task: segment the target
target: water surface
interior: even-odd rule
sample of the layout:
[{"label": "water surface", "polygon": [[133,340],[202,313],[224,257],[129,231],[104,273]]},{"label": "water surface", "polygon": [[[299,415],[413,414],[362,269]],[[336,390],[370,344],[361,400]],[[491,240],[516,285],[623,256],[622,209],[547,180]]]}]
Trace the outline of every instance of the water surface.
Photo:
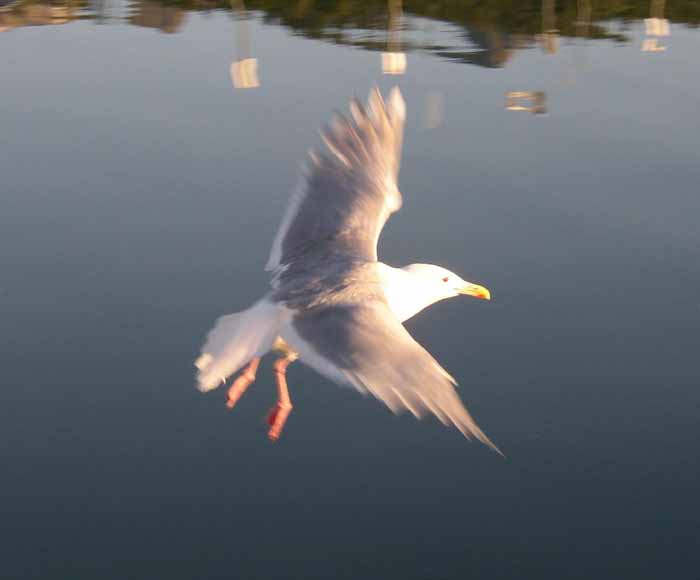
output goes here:
[{"label": "water surface", "polygon": [[[516,9],[497,3],[337,2],[144,3],[10,3],[0,11],[1,96],[0,301],[4,385],[0,409],[3,577],[25,579],[358,578],[443,579],[692,579],[698,574],[698,347],[700,267],[698,135],[700,16],[693,2],[535,3]],[[506,453],[506,460],[434,422],[394,416],[374,401],[335,386],[298,364],[289,372],[295,408],[280,444],[268,444],[263,417],[276,398],[269,364],[232,414],[225,411],[223,391],[203,396],[193,389],[193,362],[204,335],[217,315],[245,308],[266,290],[265,260],[301,160],[332,113],[376,85],[385,91],[397,84],[407,100],[408,118],[400,183],[406,202],[382,235],[379,255],[391,265],[433,261],[491,288],[492,303],[463,299],[438,304],[408,323],[409,329],[461,383],[460,393],[483,428]]]}]

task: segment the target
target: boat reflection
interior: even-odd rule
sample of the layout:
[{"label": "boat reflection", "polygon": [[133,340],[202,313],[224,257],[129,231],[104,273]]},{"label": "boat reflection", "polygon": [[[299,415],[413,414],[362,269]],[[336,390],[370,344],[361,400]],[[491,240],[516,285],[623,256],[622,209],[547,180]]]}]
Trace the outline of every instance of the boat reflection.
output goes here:
[{"label": "boat reflection", "polygon": [[524,111],[539,115],[547,114],[546,103],[546,95],[544,91],[511,91],[506,94],[506,110],[513,111]]}]

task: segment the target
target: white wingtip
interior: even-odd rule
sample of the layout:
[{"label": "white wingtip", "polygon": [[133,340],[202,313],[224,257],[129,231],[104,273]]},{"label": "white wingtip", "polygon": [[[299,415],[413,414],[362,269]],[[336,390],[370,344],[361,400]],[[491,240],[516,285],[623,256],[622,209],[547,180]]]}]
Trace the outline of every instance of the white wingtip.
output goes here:
[{"label": "white wingtip", "polygon": [[370,119],[374,124],[378,123],[385,109],[385,105],[381,93],[377,87],[373,87],[369,93],[367,101],[367,113]]},{"label": "white wingtip", "polygon": [[388,104],[391,116],[403,121],[406,117],[406,105],[399,88],[396,85],[391,91],[388,100]]}]

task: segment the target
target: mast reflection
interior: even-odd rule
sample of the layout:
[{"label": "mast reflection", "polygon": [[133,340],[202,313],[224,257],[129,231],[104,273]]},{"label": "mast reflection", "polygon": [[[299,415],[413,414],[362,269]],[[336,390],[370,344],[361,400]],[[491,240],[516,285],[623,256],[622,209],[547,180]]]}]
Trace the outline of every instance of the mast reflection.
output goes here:
[{"label": "mast reflection", "polygon": [[650,6],[650,16],[644,20],[646,37],[643,42],[641,48],[642,52],[663,52],[667,48],[659,43],[660,38],[670,36],[670,29],[668,20],[664,18],[665,6],[665,0],[652,0]]},{"label": "mast reflection", "polygon": [[586,38],[590,37],[591,27],[591,19],[592,9],[590,0],[577,0],[577,15],[575,23],[575,33],[578,38]]},{"label": "mast reflection", "polygon": [[555,0],[542,0],[542,32],[538,39],[540,42],[544,51],[548,54],[556,54],[559,49],[559,32],[556,26]]},{"label": "mast reflection", "polygon": [[387,51],[382,53],[382,70],[384,74],[399,75],[404,74],[406,69],[406,54],[400,50],[400,36],[402,13],[402,0],[388,0],[388,28]]},{"label": "mast reflection", "polygon": [[233,60],[230,66],[230,73],[232,84],[235,89],[245,89],[258,88],[260,84],[258,76],[258,68],[257,59],[251,57],[250,42],[248,24],[248,14],[243,0],[231,0],[231,7],[234,18],[236,22],[236,46],[237,58]]}]

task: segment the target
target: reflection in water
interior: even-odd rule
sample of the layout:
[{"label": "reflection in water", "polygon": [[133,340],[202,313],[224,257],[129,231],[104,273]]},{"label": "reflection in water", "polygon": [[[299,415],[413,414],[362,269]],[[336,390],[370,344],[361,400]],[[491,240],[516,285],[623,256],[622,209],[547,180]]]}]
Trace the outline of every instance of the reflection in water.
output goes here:
[{"label": "reflection in water", "polygon": [[465,36],[477,50],[462,51],[458,50],[437,50],[436,55],[455,61],[490,68],[499,68],[505,65],[511,57],[514,49],[525,48],[531,46],[533,38],[516,35],[512,35],[502,31],[495,27],[478,24],[472,25],[465,25]]},{"label": "reflection in water", "polygon": [[235,60],[231,63],[230,72],[231,78],[234,88],[239,89],[247,89],[260,87],[260,85],[257,73],[257,60],[253,58],[246,58],[248,59]]},{"label": "reflection in water", "polygon": [[556,54],[559,49],[559,32],[556,28],[556,17],[554,0],[542,0],[542,32],[538,39],[542,46],[544,51],[548,54]]},{"label": "reflection in water", "polygon": [[[546,54],[554,55],[559,51],[559,32],[556,26],[556,19],[555,4],[554,0],[542,0],[541,6],[542,16],[542,33],[536,36],[537,40]],[[542,115],[547,113],[545,101],[545,91],[510,91],[506,93],[506,102],[505,106],[506,110],[518,112],[528,112],[538,115]],[[577,31],[578,27],[579,18],[577,18]],[[580,1],[578,7],[581,7]]]},{"label": "reflection in water", "polygon": [[[614,27],[610,24],[644,20],[646,33],[641,49],[646,52],[664,51],[659,39],[669,35],[671,21],[695,26],[700,24],[700,4],[672,0],[625,0],[621,3],[611,0],[569,0],[561,2],[540,0],[536,10],[528,3],[503,3],[491,0],[476,3],[466,0],[425,2],[405,0],[369,0],[314,2],[292,2],[285,0],[247,0],[247,6],[240,0],[127,0],[130,7],[126,21],[131,24],[173,33],[183,29],[188,11],[230,10],[236,16],[239,53],[231,67],[232,81],[237,88],[258,87],[257,62],[249,54],[246,25],[247,18],[261,16],[266,20],[288,27],[296,33],[307,37],[382,53],[382,69],[385,74],[403,74],[406,69],[406,53],[420,51],[457,62],[492,68],[505,66],[512,58],[514,51],[540,46],[546,54],[557,54],[562,38],[610,39],[620,42],[632,41],[627,27]],[[92,19],[100,23],[116,20],[109,15],[111,0],[86,0],[24,1],[0,0],[0,31],[22,26],[61,24],[77,19]],[[437,23],[440,29],[439,38],[432,38],[424,32]]]},{"label": "reflection in water", "polygon": [[572,60],[572,65],[568,70],[567,82],[574,83],[578,75],[582,72],[585,67],[586,61],[585,56],[587,40],[591,37],[591,32],[592,28],[591,24],[592,10],[591,0],[577,0],[576,9],[576,18],[574,22],[574,36],[575,38],[571,52]]},{"label": "reflection in water", "polygon": [[382,70],[384,74],[390,74],[397,75],[404,74],[406,69],[406,56],[404,52],[401,52],[400,40],[400,36],[402,12],[402,0],[388,0],[388,32],[387,51],[382,54]]},{"label": "reflection in water", "polygon": [[666,47],[659,44],[658,38],[648,38],[644,40],[641,48],[642,52],[662,52],[666,50]]},{"label": "reflection in water", "polygon": [[[539,12],[517,6],[504,6],[494,1],[483,1],[483,10],[466,1],[424,3],[407,0],[375,0],[317,3],[250,0],[227,0],[178,0],[176,4],[161,0],[128,0],[127,22],[132,25],[156,29],[168,33],[180,32],[187,21],[187,11],[219,9],[231,11],[235,24],[235,57],[230,65],[230,78],[234,89],[250,89],[259,87],[258,62],[251,54],[249,20],[260,16],[298,31],[305,36],[380,52],[383,74],[399,75],[406,73],[407,51],[421,51],[457,62],[490,68],[504,67],[517,51],[539,46],[546,54],[554,55],[559,52],[562,37],[627,41],[629,37],[614,29],[611,22],[634,18],[645,21],[645,34],[640,49],[648,54],[666,51],[660,40],[670,35],[670,19],[700,25],[700,6],[686,5],[671,0],[631,1],[621,10],[612,2],[585,0],[566,2],[539,0]],[[0,0],[0,31],[25,26],[63,24],[78,19],[91,19],[99,23],[118,20],[111,15],[115,0],[25,1]],[[528,87],[515,87],[506,96],[505,110],[524,111],[539,115],[548,112],[545,90],[521,90]],[[436,128],[442,124],[443,96],[432,94],[426,98],[425,128]],[[574,64],[570,68],[569,83],[582,67],[582,53],[573,51]]]},{"label": "reflection in water", "polygon": [[113,6],[111,0],[90,0],[89,5],[90,10],[94,13],[94,19],[96,24],[105,24],[116,20],[113,14]]},{"label": "reflection in water", "polygon": [[577,7],[575,25],[575,36],[582,38],[587,38],[590,36],[591,24],[591,12],[592,14],[591,0],[577,0]]},{"label": "reflection in water", "polygon": [[55,25],[64,24],[78,18],[78,10],[83,6],[81,2],[56,3],[44,2],[10,2],[0,7],[0,32],[7,31],[14,28],[28,26]]},{"label": "reflection in water", "polygon": [[506,109],[510,111],[524,111],[536,114],[544,114],[547,112],[546,107],[546,95],[544,91],[511,91],[506,94]]},{"label": "reflection in water", "polygon": [[427,129],[436,129],[442,125],[444,118],[444,98],[443,94],[435,91],[428,92],[426,99],[426,108],[425,125]]},{"label": "reflection in water", "polygon": [[248,23],[248,13],[245,7],[243,0],[231,0],[231,8],[236,24],[236,42],[237,58],[231,63],[230,70],[231,81],[235,89],[245,89],[256,88],[260,86],[257,71],[257,59],[251,57],[250,43]]},{"label": "reflection in water", "polygon": [[[557,52],[560,38],[577,36],[577,9],[573,2],[557,2],[546,0],[540,3],[540,10],[533,10],[529,3],[501,3],[493,0],[475,3],[466,0],[425,2],[402,0],[401,48],[404,52],[422,51],[455,61],[494,68],[504,66],[510,59],[514,50],[541,45],[549,52]],[[339,44],[355,46],[370,50],[385,51],[385,45],[374,32],[383,30],[392,2],[387,6],[384,0],[317,3],[249,0],[249,9],[264,11],[265,18],[288,27],[305,36]],[[610,1],[596,3],[596,20],[602,22],[606,20],[640,18],[647,16],[648,6],[645,0],[626,3],[624,9]],[[588,29],[586,34],[592,38],[628,41],[624,35],[610,31],[607,25],[592,25],[589,4]],[[421,33],[432,23],[441,23],[440,41],[434,42]],[[683,18],[687,20],[689,11],[695,20],[700,20],[700,8],[683,11]]]},{"label": "reflection in water", "polygon": [[151,0],[137,0],[130,5],[130,13],[128,19],[130,24],[143,27],[154,28],[166,33],[174,33],[180,30],[185,20],[186,16],[185,12],[178,7],[165,4]]},{"label": "reflection in water", "polygon": [[641,50],[644,52],[662,52],[666,50],[666,47],[659,44],[659,39],[670,35],[670,29],[668,20],[664,18],[665,0],[652,0],[650,7],[650,17],[645,19],[645,29],[646,37],[643,42]]}]

